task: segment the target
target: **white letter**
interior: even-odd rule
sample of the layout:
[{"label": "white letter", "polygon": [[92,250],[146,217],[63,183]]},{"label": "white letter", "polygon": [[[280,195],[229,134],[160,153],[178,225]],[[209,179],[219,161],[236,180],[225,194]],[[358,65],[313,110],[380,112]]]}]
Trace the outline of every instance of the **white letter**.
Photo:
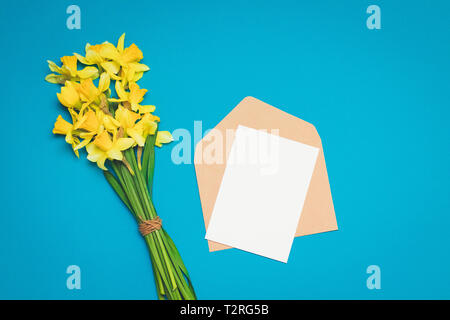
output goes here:
[{"label": "white letter", "polygon": [[204,152],[204,156],[203,161],[207,164],[224,164],[223,151],[223,137],[221,131],[213,129],[206,134],[203,141],[209,143],[205,147]]},{"label": "white letter", "polygon": [[67,7],[66,13],[71,15],[67,18],[66,25],[69,30],[76,29],[81,29],[81,11],[78,5],[69,5],[71,6]]},{"label": "white letter", "polygon": [[366,12],[369,14],[373,14],[372,15],[368,17],[366,22],[367,28],[371,30],[374,29],[381,29],[381,14],[380,7],[376,5],[371,5],[367,8]]},{"label": "white letter", "polygon": [[187,164],[191,164],[191,135],[187,129],[175,129],[172,134],[174,140],[179,141],[182,136],[182,141],[176,144],[172,149],[171,156],[173,163],[177,165],[182,163]]},{"label": "white letter", "polygon": [[195,149],[194,162],[195,164],[199,164],[203,163],[203,148],[202,144],[199,144],[199,143],[203,137],[202,122],[203,121],[194,121],[194,143]]},{"label": "white letter", "polygon": [[67,274],[71,274],[67,279],[66,283],[67,287],[69,290],[76,289],[81,289],[81,271],[78,265],[69,265],[66,271]]},{"label": "white letter", "polygon": [[372,273],[372,275],[368,277],[367,282],[367,288],[371,290],[374,289],[381,289],[381,274],[380,267],[376,265],[371,265],[369,266],[368,266],[366,271],[368,274]]}]

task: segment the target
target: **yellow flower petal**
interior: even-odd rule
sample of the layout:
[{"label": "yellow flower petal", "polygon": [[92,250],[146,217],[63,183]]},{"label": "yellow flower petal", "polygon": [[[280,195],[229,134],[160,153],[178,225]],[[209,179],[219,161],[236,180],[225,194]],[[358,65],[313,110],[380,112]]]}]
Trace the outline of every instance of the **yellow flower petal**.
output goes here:
[{"label": "yellow flower petal", "polygon": [[113,60],[117,60],[120,56],[120,54],[116,47],[113,44],[109,43],[104,43],[100,49],[100,55],[101,57]]},{"label": "yellow flower petal", "polygon": [[150,121],[146,123],[144,128],[144,132],[146,136],[155,134],[155,133],[157,129],[157,123],[152,121]]},{"label": "yellow flower petal", "polygon": [[[106,62],[103,62],[101,65],[109,74],[112,77],[118,74],[118,73],[120,69],[120,64],[114,61],[110,61]],[[119,79],[121,78],[116,76],[117,79],[112,78],[115,80]]]},{"label": "yellow flower petal", "polygon": [[109,73],[103,72],[100,77],[98,89],[102,92],[107,91],[105,90],[109,89],[110,83],[110,78],[108,74]]},{"label": "yellow flower petal", "polygon": [[78,150],[81,149],[87,145],[92,139],[92,137],[89,137],[85,139],[80,143],[75,146],[74,150]]},{"label": "yellow flower petal", "polygon": [[150,70],[150,69],[147,65],[135,62],[136,63],[130,63],[130,65],[133,65],[135,72],[144,72]]},{"label": "yellow flower petal", "polygon": [[97,163],[98,167],[102,169],[103,170],[107,171],[107,169],[104,165],[105,162],[107,157],[106,156],[105,154],[104,156],[103,156],[99,159],[98,159]]},{"label": "yellow flower petal", "polygon": [[120,127],[120,122],[116,120],[112,117],[108,115],[104,115],[103,120],[103,124],[106,130],[111,131],[111,132],[115,130],[119,127]]},{"label": "yellow flower petal", "polygon": [[[130,92],[126,93],[127,92],[122,92],[118,95],[127,95],[127,99],[125,100],[130,103],[132,111],[138,111],[139,107],[140,107],[139,103],[143,100],[143,98],[147,91],[146,89],[140,89],[139,85],[133,82],[129,83]],[[120,86],[123,88],[122,84]]]},{"label": "yellow flower petal", "polygon": [[121,151],[117,149],[112,149],[107,152],[107,157],[110,159],[115,160],[119,160],[119,161],[123,159],[123,155]]},{"label": "yellow flower petal", "polygon": [[133,146],[135,142],[132,138],[120,138],[116,140],[115,146],[117,149],[122,151],[127,149]]},{"label": "yellow flower petal", "polygon": [[156,146],[161,147],[163,143],[165,144],[173,141],[173,138],[169,131],[158,131],[155,143]]},{"label": "yellow flower petal", "polygon": [[137,104],[141,102],[142,101],[144,96],[147,92],[149,90],[144,89],[140,89],[139,85],[133,82],[129,84],[130,92],[128,97],[128,101],[131,103],[132,107],[133,105],[137,107]]},{"label": "yellow flower petal", "polygon": [[88,153],[87,159],[88,158],[89,161],[95,162],[100,158],[103,153],[103,151],[97,147],[96,147],[94,143],[91,143],[87,145],[86,149]]},{"label": "yellow flower petal", "polygon": [[128,94],[124,89],[122,83],[120,81],[116,81],[115,86],[116,92],[120,99],[122,99],[122,101],[124,101],[128,100]]},{"label": "yellow flower petal", "polygon": [[133,79],[130,81],[135,82],[136,82],[142,78],[143,74],[143,72],[136,72],[134,75]]},{"label": "yellow flower petal", "polygon": [[86,65],[90,65],[95,63],[91,63],[89,60],[77,53],[75,53],[73,54],[77,57],[78,61]]},{"label": "yellow flower petal", "polygon": [[78,77],[81,79],[85,79],[89,78],[96,79],[98,76],[98,69],[94,67],[85,67],[85,68],[79,71],[78,72]]},{"label": "yellow flower petal", "polygon": [[122,53],[121,57],[120,57],[123,63],[137,62],[141,60],[143,58],[143,54],[141,50],[133,43],[128,48],[124,49],[123,53]]},{"label": "yellow flower petal", "polygon": [[89,143],[86,147],[88,154],[87,158],[89,161],[96,162],[98,166],[99,167],[104,170],[108,170],[107,169],[104,165],[104,161],[105,162],[107,158],[107,154],[104,152],[93,143]]},{"label": "yellow flower petal", "polygon": [[76,77],[77,73],[77,57],[75,56],[63,56],[61,59],[62,64],[63,62],[63,67],[65,67],[70,71],[70,75],[73,77]]},{"label": "yellow flower petal", "polygon": [[108,151],[109,150],[113,147],[113,143],[107,131],[103,131],[103,132],[96,136],[96,137],[93,143],[94,143],[94,145],[104,151]]},{"label": "yellow flower petal", "polygon": [[134,140],[139,146],[143,147],[145,144],[145,139],[141,132],[138,131],[137,128],[131,128],[127,129],[127,134],[134,139]]},{"label": "yellow flower petal", "polygon": [[86,80],[82,80],[80,86],[79,90],[80,92],[80,96],[83,101],[89,102],[93,101],[98,98],[99,94],[101,93],[98,89],[94,84],[92,80],[93,79],[84,79]]},{"label": "yellow flower petal", "polygon": [[78,59],[81,62],[85,64],[90,65],[97,64],[97,65],[101,64],[104,60],[100,55],[100,51],[103,46],[103,44],[97,45],[91,45],[88,43],[85,48],[86,54],[85,58],[80,56],[81,55],[75,54],[74,54]]},{"label": "yellow flower petal", "polygon": [[65,141],[69,144],[73,144],[74,142],[74,136],[73,138],[72,132],[68,132],[68,133],[65,138]]},{"label": "yellow flower petal", "polygon": [[89,132],[93,132],[97,131],[100,124],[96,114],[94,111],[90,110],[80,119],[80,121],[76,123],[75,129],[81,129],[85,130]]},{"label": "yellow flower petal", "polygon": [[60,67],[56,65],[53,61],[47,60],[49,68],[52,72],[61,73],[61,71]]},{"label": "yellow flower petal", "polygon": [[117,46],[117,50],[121,53],[122,53],[124,49],[124,45],[125,33],[123,33],[119,39],[118,42]]},{"label": "yellow flower petal", "polygon": [[46,76],[45,79],[47,82],[57,84],[64,84],[66,80],[66,77],[62,75],[52,74],[50,74]]},{"label": "yellow flower petal", "polygon": [[155,106],[153,105],[140,105],[139,108],[139,113],[143,114],[144,113],[150,113],[155,111]]},{"label": "yellow flower petal", "polygon": [[63,119],[61,115],[59,115],[54,125],[53,133],[55,134],[59,134],[66,135],[72,130],[73,126],[72,124],[67,121]]},{"label": "yellow flower petal", "polygon": [[134,126],[136,121],[140,118],[139,114],[136,113],[129,110],[125,108],[120,105],[117,110],[116,109],[115,116],[116,120],[120,122],[121,125],[125,130]]},{"label": "yellow flower petal", "polygon": [[113,102],[121,102],[126,101],[124,99],[110,98],[108,98],[108,101]]},{"label": "yellow flower petal", "polygon": [[77,106],[80,102],[80,97],[77,89],[76,84],[70,81],[66,81],[65,86],[61,87],[61,93],[57,93],[58,98],[61,103],[62,104],[68,108],[72,108]]},{"label": "yellow flower petal", "polygon": [[123,68],[122,70],[124,70],[126,75],[125,77],[127,82],[131,82],[134,79],[135,75],[135,69],[133,65],[131,64],[126,64]]},{"label": "yellow flower petal", "polygon": [[157,125],[156,121],[158,120],[159,122],[159,118],[148,113],[142,117],[142,118],[137,125],[138,126],[142,128],[143,133],[146,138],[149,134],[153,135],[157,129]]}]

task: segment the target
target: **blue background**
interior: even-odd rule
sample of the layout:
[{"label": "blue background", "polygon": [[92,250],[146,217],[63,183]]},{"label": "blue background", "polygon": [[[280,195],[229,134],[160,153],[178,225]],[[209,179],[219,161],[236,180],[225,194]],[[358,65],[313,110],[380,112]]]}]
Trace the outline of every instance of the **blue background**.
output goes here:
[{"label": "blue background", "polygon": [[[203,1],[18,1],[3,3],[0,15],[2,47],[1,132],[0,298],[65,299],[156,299],[148,254],[131,216],[104,180],[102,173],[83,157],[76,159],[63,138],[51,135],[55,118],[62,112],[55,95],[59,88],[42,80],[48,72],[46,62],[74,52],[83,53],[85,43],[116,42],[122,32],[127,32],[126,45],[135,42],[144,52],[144,62],[152,68],[139,83],[149,90],[145,102],[156,105],[164,129],[186,128],[193,131],[193,120],[202,120],[204,130],[214,126],[245,96],[253,96],[314,124],[322,137],[339,229],[335,232],[298,238],[294,242],[288,265],[233,249],[215,253],[208,252],[199,198],[193,165],[174,165],[170,159],[172,145],[158,151],[155,187],[155,202],[167,229],[174,239],[189,270],[200,299],[383,299],[450,298],[450,252],[449,248],[450,206],[449,188],[450,26],[448,1],[274,1]],[[66,267],[73,264],[81,266],[82,290],[67,290],[66,285]],[[382,30],[368,30],[366,8],[373,3],[381,7]],[[68,30],[66,9],[72,3],[81,7],[81,30]],[[368,265],[380,265],[382,290],[367,290]]]}]

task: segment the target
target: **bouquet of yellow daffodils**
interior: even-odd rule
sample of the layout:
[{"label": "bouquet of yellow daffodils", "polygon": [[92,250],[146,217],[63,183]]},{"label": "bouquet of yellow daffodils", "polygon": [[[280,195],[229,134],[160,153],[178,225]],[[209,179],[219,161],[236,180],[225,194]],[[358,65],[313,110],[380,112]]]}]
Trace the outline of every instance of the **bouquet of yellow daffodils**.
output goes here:
[{"label": "bouquet of yellow daffodils", "polygon": [[[46,76],[47,82],[62,84],[61,91],[57,95],[59,101],[68,111],[71,121],[67,121],[59,114],[52,133],[66,136],[65,140],[71,147],[78,158],[80,149],[86,148],[88,160],[96,163],[102,169],[106,179],[135,218],[148,247],[153,268],[158,298],[164,300],[197,299],[188,274],[180,255],[172,240],[162,226],[162,222],[157,213],[152,200],[152,189],[155,157],[153,148],[172,141],[170,132],[158,130],[159,118],[153,114],[155,106],[141,104],[147,89],[141,89],[137,82],[149,68],[140,62],[143,58],[143,52],[134,44],[124,48],[125,34],[120,37],[116,46],[108,42],[97,45],[86,44],[85,56],[76,53],[72,56],[61,57],[62,67],[48,60],[49,68],[53,73]],[[114,82],[115,94],[110,89],[110,82]],[[85,64],[84,68],[78,67]]]}]

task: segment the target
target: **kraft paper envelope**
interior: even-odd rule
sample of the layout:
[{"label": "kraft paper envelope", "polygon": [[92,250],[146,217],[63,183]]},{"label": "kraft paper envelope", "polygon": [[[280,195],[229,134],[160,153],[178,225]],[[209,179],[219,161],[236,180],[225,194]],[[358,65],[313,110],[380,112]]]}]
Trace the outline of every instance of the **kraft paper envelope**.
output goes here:
[{"label": "kraft paper envelope", "polygon": [[[319,148],[319,152],[316,163],[295,235],[295,237],[337,230],[338,229],[335,214],[321,140],[318,133],[313,125],[252,97],[246,97],[209,133],[197,144],[195,151],[195,169],[206,230],[211,216],[225,170],[229,153],[234,137],[233,133],[239,125],[260,130],[266,130],[273,133],[273,130],[278,130],[277,134],[281,137]],[[222,149],[220,158],[216,155],[212,162],[209,145],[215,143],[214,148],[217,152],[217,134],[225,138],[225,142],[219,145]],[[212,241],[207,240],[210,252],[226,249],[231,247]],[[223,159],[221,162],[216,159]]]}]

